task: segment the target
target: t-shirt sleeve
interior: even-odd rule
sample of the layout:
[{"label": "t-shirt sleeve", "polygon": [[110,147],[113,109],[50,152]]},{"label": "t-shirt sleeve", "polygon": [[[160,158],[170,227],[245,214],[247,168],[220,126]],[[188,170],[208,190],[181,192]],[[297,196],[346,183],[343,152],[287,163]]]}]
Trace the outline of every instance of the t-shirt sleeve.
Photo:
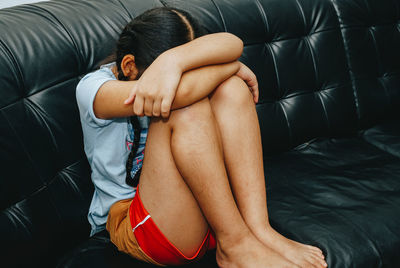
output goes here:
[{"label": "t-shirt sleeve", "polygon": [[94,113],[93,107],[93,103],[96,95],[101,86],[106,82],[112,80],[116,80],[112,72],[109,68],[102,68],[94,72],[88,74],[83,77],[78,84],[76,90],[76,97],[80,113],[81,120],[90,125],[95,127],[98,126],[102,126],[106,125],[112,121],[112,120],[101,119],[96,117]]}]

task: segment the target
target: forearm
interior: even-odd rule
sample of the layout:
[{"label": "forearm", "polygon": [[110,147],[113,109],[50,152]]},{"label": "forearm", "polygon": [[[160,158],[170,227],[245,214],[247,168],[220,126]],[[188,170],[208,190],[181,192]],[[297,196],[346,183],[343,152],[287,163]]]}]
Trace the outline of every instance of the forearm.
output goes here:
[{"label": "forearm", "polygon": [[112,118],[125,117],[133,115],[132,105],[124,105],[124,101],[129,95],[132,89],[138,81],[126,81],[112,80],[103,84],[98,91],[94,100],[93,107],[94,113],[96,117],[103,119],[108,119]]},{"label": "forearm", "polygon": [[[184,73],[179,84],[174,100],[172,104],[172,109],[178,109],[194,103],[209,95],[216,87],[228,78],[235,74],[239,69],[239,63],[236,61],[229,63],[202,67]],[[134,115],[133,111],[132,104],[127,105],[123,103],[128,97],[132,89],[137,81],[123,81],[113,80],[103,84],[96,95],[93,106],[96,117],[105,119],[132,116]]]},{"label": "forearm", "polygon": [[237,73],[239,69],[239,63],[236,61],[230,63],[215,65],[207,66],[192,70],[188,72],[184,73],[180,83],[174,100],[172,104],[172,110],[181,108],[192,104],[206,97],[210,94],[223,82],[230,77]]},{"label": "forearm", "polygon": [[204,66],[227,63],[237,60],[241,56],[243,49],[243,43],[241,39],[230,33],[223,32],[221,33],[216,33],[207,35],[197,38],[192,41],[164,52],[161,56],[167,58],[178,66],[183,72],[200,67]]}]

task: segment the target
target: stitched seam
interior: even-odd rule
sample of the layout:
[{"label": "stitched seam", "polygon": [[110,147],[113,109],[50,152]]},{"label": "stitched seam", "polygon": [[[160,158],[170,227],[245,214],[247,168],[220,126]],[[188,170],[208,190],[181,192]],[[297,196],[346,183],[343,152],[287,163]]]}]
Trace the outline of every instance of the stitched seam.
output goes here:
[{"label": "stitched seam", "polygon": [[14,134],[16,138],[21,146],[28,159],[30,164],[31,164],[33,169],[37,174],[42,181],[43,182],[45,182],[44,178],[40,175],[40,171],[39,173],[35,164],[34,166],[34,162],[33,159],[25,146],[17,132],[12,125],[4,112],[5,111],[0,110],[0,111],[5,119],[7,121],[8,125]]},{"label": "stitched seam", "polygon": [[[60,171],[50,180],[48,182],[41,180],[43,181],[43,185],[42,185],[38,188],[22,198],[15,201],[8,207],[3,209],[3,211],[12,209],[12,206],[14,206],[19,203],[33,196],[44,189],[48,187],[48,185],[52,184],[57,177],[62,171]],[[80,159],[62,169],[62,170],[69,169],[69,168],[74,166],[79,163],[84,162],[86,159],[86,157],[84,157]],[[79,194],[82,196],[80,193]]]},{"label": "stitched seam", "polygon": [[[77,43],[72,36],[72,35],[62,23],[56,16],[46,9],[36,5],[33,5],[33,7],[35,7],[47,13],[54,19],[58,22],[60,26],[65,32],[69,37],[76,51],[79,52],[79,49]],[[81,58],[81,53],[77,53],[78,57],[79,66],[82,66],[82,64],[84,61],[82,57]]]},{"label": "stitched seam", "polygon": [[[341,29],[340,34],[341,32],[341,40],[342,38],[343,47],[346,59],[346,65],[348,74],[351,82],[352,90],[352,91],[354,98],[355,111],[357,115],[357,125],[358,129],[360,127],[361,115],[359,104],[359,99],[358,94],[355,83],[355,76],[353,72],[351,70],[351,61],[349,53],[350,49],[348,43],[345,38],[344,35],[344,31],[345,27],[340,27]],[[340,26],[340,17],[341,19],[339,8],[332,0],[331,1],[336,13],[336,16]]]},{"label": "stitched seam", "polygon": [[331,126],[328,115],[325,105],[325,103],[323,101],[321,94],[322,94],[321,91],[318,91],[316,92],[323,108],[324,114],[326,119],[328,130],[328,132],[331,132]]},{"label": "stitched seam", "polygon": [[259,45],[265,43],[272,43],[284,41],[297,39],[301,39],[305,37],[320,33],[327,32],[340,31],[340,28],[328,28],[330,29],[318,30],[320,31],[311,32],[306,35],[291,37],[292,38],[277,39],[273,39],[268,42],[264,41],[266,42],[260,41],[262,42],[249,43],[245,43],[244,42],[245,46]]},{"label": "stitched seam", "polygon": [[369,34],[370,33],[373,43],[375,50],[376,56],[377,54],[378,70],[378,74],[379,76],[383,73],[382,70],[381,57],[379,51],[377,42],[374,34],[372,29],[370,27],[368,30]]},{"label": "stitched seam", "polygon": [[6,105],[2,107],[0,107],[0,111],[1,111],[11,106],[20,101],[26,100],[25,99],[40,93],[43,91],[50,89],[53,87],[54,87],[69,81],[71,80],[78,79],[80,80],[80,76],[76,76],[76,77],[69,78],[65,80],[58,82],[57,82],[54,84],[44,88],[29,95],[24,96],[18,99],[13,102]]},{"label": "stitched seam", "polygon": [[340,26],[341,29],[346,29],[361,28],[378,27],[385,27],[389,26],[398,25],[398,22],[394,22],[392,23],[376,24],[371,25],[361,24],[354,25]]},{"label": "stitched seam", "polygon": [[388,89],[385,84],[382,80],[383,79],[377,78],[377,79],[379,83],[382,87],[385,94],[387,98],[387,102],[390,106],[392,102],[391,103],[391,98],[389,93],[388,90]]},{"label": "stitched seam", "polygon": [[383,72],[382,70],[381,57],[378,47],[376,39],[372,29],[370,28],[369,27],[369,32],[372,38],[375,50],[376,56],[377,54],[378,72],[378,80],[379,82],[382,86],[387,99],[387,102],[390,103],[390,97],[389,93],[379,77],[381,76]]},{"label": "stitched seam", "polygon": [[133,18],[131,14],[124,4],[120,1],[122,0],[117,0],[120,4],[124,10],[125,10],[128,15],[131,21]]},{"label": "stitched seam", "polygon": [[313,63],[314,72],[315,76],[315,79],[316,85],[319,81],[319,74],[317,66],[317,59],[314,54],[314,52],[310,43],[309,39],[307,38],[308,37],[304,38],[306,45],[308,48],[310,52]]},{"label": "stitched seam", "polygon": [[224,31],[227,32],[227,29],[225,21],[222,13],[219,7],[214,0],[211,0],[212,4],[213,3],[217,10],[220,16],[222,23],[223,23]]},{"label": "stitched seam", "polygon": [[297,3],[298,10],[300,13],[302,17],[304,25],[304,33],[306,33],[307,25],[306,19],[303,8],[302,7],[298,0],[296,0],[296,5]]},{"label": "stitched seam", "polygon": [[268,36],[268,34],[270,30],[270,28],[266,14],[260,2],[258,1],[260,0],[256,0],[255,2],[260,13],[261,13],[265,28],[264,27],[266,36]]},{"label": "stitched seam", "polygon": [[[44,114],[50,118],[51,118],[43,109],[30,100],[29,99],[25,99],[26,103],[26,106],[31,107],[31,109],[32,113],[36,114],[41,119],[41,123],[43,123],[50,134],[51,138],[51,139],[56,150],[58,153],[59,149],[58,146],[52,131],[44,116],[42,115]],[[58,127],[61,129],[62,129],[59,125]]]},{"label": "stitched seam", "polygon": [[311,93],[316,92],[328,90],[335,89],[343,88],[347,86],[351,83],[349,83],[341,86],[325,88],[323,89],[312,91],[307,92],[303,93],[293,94],[287,97],[283,97],[277,100],[267,101],[259,102],[258,104],[274,103],[279,101],[288,99],[299,96],[311,94]]},{"label": "stitched seam", "polygon": [[26,87],[24,81],[22,71],[20,65],[12,52],[6,44],[1,40],[0,41],[0,45],[2,46],[8,57],[13,63],[16,70],[17,75],[19,76],[18,83],[21,83],[21,88],[25,88]]},{"label": "stitched seam", "polygon": [[286,121],[288,129],[289,136],[290,142],[291,148],[293,144],[293,136],[289,121],[288,116],[283,106],[282,102],[279,102],[279,104],[284,114]]},{"label": "stitched seam", "polygon": [[274,67],[274,69],[277,81],[277,86],[280,91],[281,85],[280,80],[278,72],[276,59],[274,54],[273,53],[270,43],[266,43],[265,46],[267,50],[270,54],[272,58]]}]

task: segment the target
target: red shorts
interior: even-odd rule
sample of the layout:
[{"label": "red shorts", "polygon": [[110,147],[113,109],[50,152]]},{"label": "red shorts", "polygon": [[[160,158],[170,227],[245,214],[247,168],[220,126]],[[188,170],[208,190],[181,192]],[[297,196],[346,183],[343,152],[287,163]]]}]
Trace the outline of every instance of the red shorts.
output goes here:
[{"label": "red shorts", "polygon": [[138,244],[143,252],[156,262],[165,265],[180,265],[199,259],[205,254],[207,250],[216,248],[216,242],[213,231],[209,229],[203,241],[196,252],[193,256],[186,256],[169,241],[163,234],[156,225],[149,214],[144,207],[139,195],[139,188],[138,186],[136,194],[131,203],[129,213],[132,230]]}]

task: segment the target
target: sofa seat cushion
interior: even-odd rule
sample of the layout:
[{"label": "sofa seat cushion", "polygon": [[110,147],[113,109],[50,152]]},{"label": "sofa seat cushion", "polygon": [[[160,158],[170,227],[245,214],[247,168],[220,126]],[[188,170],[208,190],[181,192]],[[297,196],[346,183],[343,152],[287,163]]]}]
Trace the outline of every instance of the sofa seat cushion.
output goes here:
[{"label": "sofa seat cushion", "polygon": [[[124,268],[128,267],[133,268],[137,268],[158,267],[132,258],[126,254],[118,251],[118,250],[111,242],[107,231],[102,231],[89,239],[64,256],[60,261],[57,267],[60,268],[85,268],[89,267],[104,268]],[[208,252],[200,261],[189,265],[182,266],[182,267],[193,268],[218,268],[215,261],[215,250]]]},{"label": "sofa seat cushion", "polygon": [[368,129],[361,132],[361,136],[362,136],[364,140],[385,151],[398,157],[400,157],[400,120],[391,120],[379,124],[373,127]]},{"label": "sofa seat cushion", "polygon": [[[398,252],[400,245],[400,178],[400,158],[383,151],[359,138],[324,139],[319,138],[298,147],[291,151],[265,159],[265,166],[268,206],[271,224],[281,233],[294,240],[320,247],[326,255],[329,267],[400,267],[400,256]],[[133,259],[117,250],[109,240],[108,233],[104,231],[87,240],[63,258],[57,267],[98,267],[153,267],[153,266]],[[199,262],[185,267],[217,267],[215,260],[215,251],[211,251]]]},{"label": "sofa seat cushion", "polygon": [[283,234],[295,240],[319,246],[326,254],[329,267],[400,267],[400,159],[375,147],[359,138],[344,138],[340,139],[316,139],[289,152],[265,159],[265,171],[266,177],[268,206],[271,224]]}]

